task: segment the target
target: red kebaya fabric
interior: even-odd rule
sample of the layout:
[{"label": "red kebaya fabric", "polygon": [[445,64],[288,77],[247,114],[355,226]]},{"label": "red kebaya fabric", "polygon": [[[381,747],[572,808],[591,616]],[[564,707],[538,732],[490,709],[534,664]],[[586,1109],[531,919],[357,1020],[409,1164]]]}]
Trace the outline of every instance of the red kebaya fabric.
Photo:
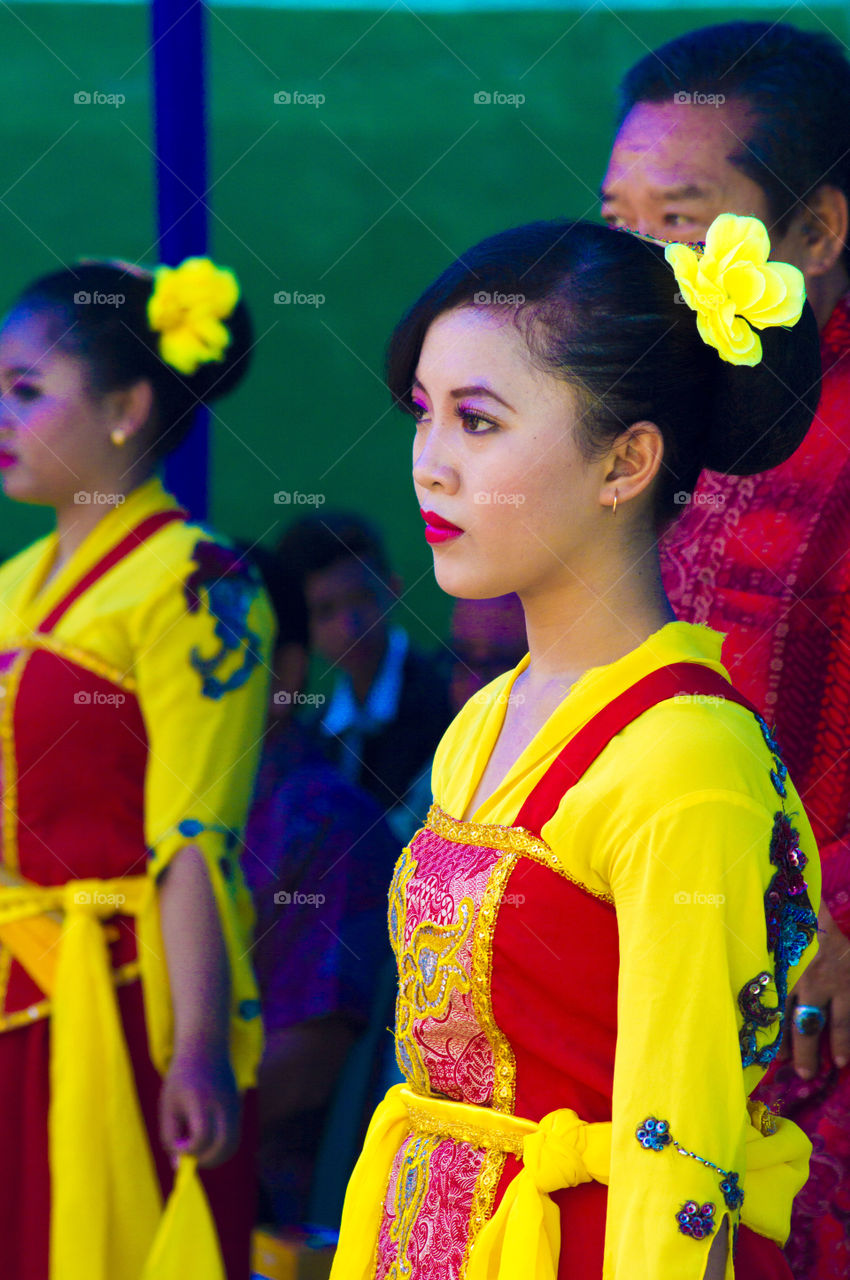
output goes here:
[{"label": "red kebaya fabric", "polygon": [[[850,296],[840,299],[822,335],[823,388],[816,418],[802,445],[782,466],[750,478],[736,478],[705,471],[684,514],[662,541],[662,572],[666,591],[679,618],[727,632],[722,657],[734,683],[763,713],[775,731],[790,775],[803,801],[822,855],[823,899],[837,923],[850,938],[850,607]],[[850,1070],[835,1068],[826,1046],[818,1078],[804,1083],[787,1064],[772,1071],[757,1093],[800,1125],[814,1143],[810,1179],[795,1202],[792,1233],[786,1252],[797,1280],[844,1280],[850,1270]]]}]

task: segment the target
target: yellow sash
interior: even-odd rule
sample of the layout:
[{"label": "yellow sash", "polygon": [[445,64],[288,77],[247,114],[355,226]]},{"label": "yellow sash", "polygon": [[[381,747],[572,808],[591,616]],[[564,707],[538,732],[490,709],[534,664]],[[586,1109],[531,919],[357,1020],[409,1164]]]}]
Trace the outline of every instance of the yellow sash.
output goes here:
[{"label": "yellow sash", "polygon": [[[110,880],[73,880],[54,888],[28,884],[0,886],[0,927],[3,939],[51,999],[49,1150],[51,1186],[50,1280],[176,1280],[186,1274],[177,1261],[189,1251],[214,1261],[202,1273],[205,1280],[225,1280],[217,1237],[192,1160],[183,1163],[165,1213],[117,1005],[103,919],[117,913],[135,916],[139,962],[143,984],[168,982],[154,882],[144,875]],[[63,912],[62,928],[45,930],[57,944],[49,957],[32,946],[40,931],[16,929],[17,922],[46,920],[45,912]],[[165,1027],[151,1027],[148,1014],[148,1034],[161,1046]]]},{"label": "yellow sash", "polygon": [[[395,1156],[408,1135],[427,1133],[519,1155],[524,1166],[508,1186],[497,1211],[476,1238],[469,1260],[467,1280],[556,1280],[560,1247],[560,1214],[549,1193],[593,1180],[608,1184],[611,1153],[611,1123],[585,1123],[570,1109],[553,1110],[538,1123],[470,1104],[417,1095],[403,1084],[390,1089],[374,1114],[346,1193],[338,1248],[330,1280],[371,1280],[383,1201]],[[746,1150],[746,1192],[741,1221],[750,1228],[780,1243],[788,1237],[791,1200],[807,1178],[811,1142],[793,1122],[767,1114],[762,1104],[750,1103]]]}]

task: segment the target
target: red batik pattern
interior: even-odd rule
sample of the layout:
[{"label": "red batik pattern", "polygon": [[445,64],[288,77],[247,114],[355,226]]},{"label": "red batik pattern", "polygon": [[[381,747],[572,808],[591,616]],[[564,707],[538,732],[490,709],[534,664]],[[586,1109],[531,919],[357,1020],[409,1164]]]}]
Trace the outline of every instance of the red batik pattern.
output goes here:
[{"label": "red batik pattern", "polygon": [[[662,542],[662,569],[666,591],[679,617],[727,632],[722,656],[735,685],[760,708],[775,731],[791,776],[810,819],[821,855],[824,899],[834,920],[850,938],[850,563],[850,293],[838,303],[822,335],[823,388],[816,418],[802,445],[783,465],[756,477],[735,478],[704,471],[688,509]],[[850,1145],[846,1120],[850,1112],[850,1068],[836,1068],[824,1037],[821,1067],[815,1079],[803,1082],[788,1064],[774,1067],[756,1093],[801,1126],[814,1143],[809,1180],[796,1199],[787,1253],[797,1280],[833,1280],[847,1275],[850,1251]]]}]

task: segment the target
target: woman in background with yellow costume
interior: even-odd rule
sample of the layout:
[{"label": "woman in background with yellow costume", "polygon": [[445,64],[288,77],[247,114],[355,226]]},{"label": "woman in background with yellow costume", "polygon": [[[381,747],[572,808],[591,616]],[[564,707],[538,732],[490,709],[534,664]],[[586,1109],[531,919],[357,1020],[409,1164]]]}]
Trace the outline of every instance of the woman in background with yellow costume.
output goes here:
[{"label": "woman in background with yellow costume", "polygon": [[814,838],[765,720],[732,687],[720,661],[721,635],[677,621],[661,587],[657,534],[689,498],[702,466],[735,473],[767,469],[793,452],[811,424],[819,387],[818,333],[795,267],[767,262],[770,242],[760,221],[724,215],[711,227],[703,253],[580,222],[536,223],[501,233],[465,252],[411,307],[389,342],[388,383],[396,402],[414,418],[413,480],[440,587],[461,599],[518,593],[525,613],[530,654],[466,703],[434,756],[432,809],[396,865],[388,920],[398,965],[396,1056],[406,1079],[378,1107],[347,1193],[333,1280],[733,1280],[789,1280],[779,1245],[787,1235],[792,1197],[805,1179],[810,1143],[796,1126],[768,1115],[749,1097],[781,1042],[786,990],[813,953],[820,876]]},{"label": "woman in background with yellow costume", "polygon": [[272,613],[258,577],[217,535],[189,521],[156,474],[161,459],[186,435],[195,406],[231,391],[247,368],[252,328],[234,276],[203,258],[151,273],[120,263],[86,261],[35,282],[18,299],[0,329],[0,476],[9,499],[54,507],[57,528],[0,567],[0,727],[4,801],[0,879],[0,1272],[11,1280],[146,1280],[160,1274],[150,1255],[177,1165],[181,1195],[173,1201],[170,1238],[199,1279],[221,1273],[214,1233],[197,1229],[206,1211],[192,1172],[197,1161],[212,1210],[228,1280],[248,1280],[254,1185],[250,1122],[240,1147],[240,1093],[252,1086],[262,1043],[259,1004],[248,958],[252,912],[238,860],[266,711]]}]

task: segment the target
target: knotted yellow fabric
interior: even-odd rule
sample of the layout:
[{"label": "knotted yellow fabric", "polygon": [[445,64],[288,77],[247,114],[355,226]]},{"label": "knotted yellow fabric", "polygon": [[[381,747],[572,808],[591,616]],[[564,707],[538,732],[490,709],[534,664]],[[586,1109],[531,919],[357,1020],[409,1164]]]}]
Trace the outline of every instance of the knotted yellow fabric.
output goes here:
[{"label": "knotted yellow fabric", "polygon": [[[465,1103],[416,1095],[403,1084],[392,1087],[375,1111],[346,1193],[339,1243],[330,1280],[371,1280],[383,1201],[396,1154],[409,1134],[429,1132],[479,1147],[521,1153],[523,1168],[508,1186],[496,1212],[476,1238],[469,1258],[468,1280],[556,1280],[560,1247],[560,1214],[549,1193],[592,1180],[608,1184],[611,1155],[611,1123],[584,1123],[573,1110],[563,1109],[546,1114],[539,1123]],[[801,1130],[788,1120],[769,1115],[760,1104],[750,1103],[746,1147],[745,1197],[740,1221],[759,1233],[782,1243],[787,1236],[791,1200],[806,1179],[811,1144]]]},{"label": "knotted yellow fabric", "polygon": [[[50,1280],[141,1280],[172,1280],[180,1271],[146,1264],[163,1215],[161,1195],[118,1009],[103,920],[118,913],[136,917],[139,963],[144,984],[167,980],[154,881],[144,875],[110,880],[73,880],[54,888],[30,884],[0,887],[0,927],[56,910],[63,913],[52,985],[45,992],[51,999],[49,1150],[51,1184]],[[198,1211],[197,1197],[204,1197],[192,1163],[182,1173],[172,1197],[189,1206],[177,1219],[190,1234],[192,1250],[218,1251],[218,1242],[210,1215]],[[159,1249],[163,1257],[173,1257],[173,1229],[170,1250]],[[186,1181],[197,1183],[197,1191],[185,1191]],[[41,964],[38,975],[44,980],[49,968]],[[217,1280],[216,1273],[197,1272],[210,1280]]]},{"label": "knotted yellow fabric", "polygon": [[560,1246],[560,1212],[548,1193],[594,1180],[607,1184],[610,1163],[611,1123],[584,1123],[571,1109],[562,1109],[545,1115],[535,1130],[524,1139],[522,1155],[523,1169],[510,1183],[497,1211],[480,1233],[471,1255],[468,1273],[469,1280],[490,1280],[500,1276],[526,1275],[554,1280],[557,1275]]}]

